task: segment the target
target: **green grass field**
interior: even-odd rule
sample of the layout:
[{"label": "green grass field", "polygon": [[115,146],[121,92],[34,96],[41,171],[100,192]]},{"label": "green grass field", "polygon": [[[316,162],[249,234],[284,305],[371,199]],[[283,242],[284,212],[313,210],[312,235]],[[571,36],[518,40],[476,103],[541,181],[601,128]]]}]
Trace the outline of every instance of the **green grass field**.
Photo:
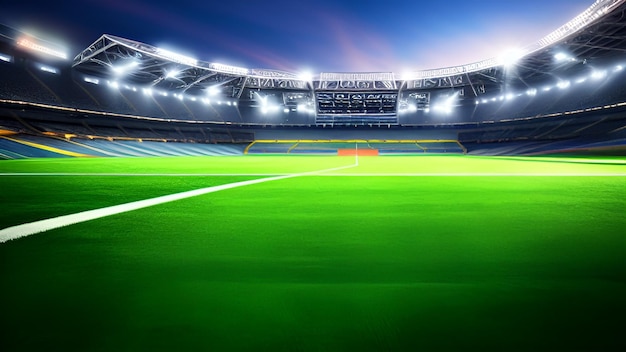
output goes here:
[{"label": "green grass field", "polygon": [[0,228],[207,187],[283,175],[295,176],[220,191],[66,226],[0,244],[0,351],[259,351],[624,351],[626,342],[626,159],[495,158],[463,156],[360,157],[357,166],[353,157],[317,156],[244,156],[238,157],[39,159],[0,162]]}]

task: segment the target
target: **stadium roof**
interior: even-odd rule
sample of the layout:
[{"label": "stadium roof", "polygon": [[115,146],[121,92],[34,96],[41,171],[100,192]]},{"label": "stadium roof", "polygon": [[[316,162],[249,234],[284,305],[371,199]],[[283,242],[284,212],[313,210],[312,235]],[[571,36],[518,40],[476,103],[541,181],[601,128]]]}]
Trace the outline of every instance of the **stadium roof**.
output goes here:
[{"label": "stadium roof", "polygon": [[[401,81],[404,88],[411,89],[470,86],[478,96],[477,87],[492,84],[498,86],[504,82],[506,71],[524,79],[532,79],[557,72],[561,69],[571,69],[573,65],[591,63],[595,60],[624,54],[626,50],[626,0],[598,0],[578,16],[534,44],[515,53],[515,70],[509,70],[505,57],[492,58],[478,62],[458,66],[404,73],[370,73],[372,80],[391,81]],[[240,96],[244,88],[310,90],[321,78],[333,76],[350,78],[356,73],[323,73],[315,77],[304,78],[296,73],[262,69],[251,69],[201,61],[139,42],[105,34],[75,57],[73,66],[84,73],[111,79],[119,79],[160,89],[179,90],[192,93],[196,91],[209,92],[218,88],[224,94],[235,98]]]}]

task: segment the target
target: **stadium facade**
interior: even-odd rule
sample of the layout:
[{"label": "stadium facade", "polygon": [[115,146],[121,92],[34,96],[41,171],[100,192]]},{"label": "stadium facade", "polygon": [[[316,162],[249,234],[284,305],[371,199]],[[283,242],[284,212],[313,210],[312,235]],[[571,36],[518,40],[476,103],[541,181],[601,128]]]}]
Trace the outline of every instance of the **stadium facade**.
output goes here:
[{"label": "stadium facade", "polygon": [[4,26],[0,38],[0,127],[3,135],[23,135],[68,139],[145,140],[244,145],[260,140],[433,140],[460,142],[462,152],[494,154],[521,154],[588,150],[624,153],[626,142],[626,11],[626,0],[598,0],[580,15],[532,45],[499,57],[458,66],[404,73],[386,72],[327,72],[311,75],[264,69],[252,69],[201,61],[143,43],[107,34],[100,37],[71,60],[60,48]]}]

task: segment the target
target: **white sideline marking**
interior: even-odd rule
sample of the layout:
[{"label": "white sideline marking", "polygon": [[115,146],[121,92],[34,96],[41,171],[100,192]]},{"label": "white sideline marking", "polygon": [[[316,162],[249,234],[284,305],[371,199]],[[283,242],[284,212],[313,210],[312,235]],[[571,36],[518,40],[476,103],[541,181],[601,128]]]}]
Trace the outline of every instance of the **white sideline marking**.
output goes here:
[{"label": "white sideline marking", "polygon": [[[600,177],[626,177],[626,173],[351,173],[347,174],[333,173],[325,173],[314,176],[335,177],[437,177],[591,177],[595,176]],[[131,173],[0,173],[0,176],[81,176],[120,177],[267,177],[290,176],[295,176],[294,174],[284,173],[180,173],[157,173],[151,174],[143,173],[139,174]],[[353,165],[358,167],[358,164]]]},{"label": "white sideline marking", "polygon": [[210,187],[189,191],[138,201],[113,206],[71,214],[10,227],[0,230],[0,243],[1,243],[54,229],[71,225],[108,216],[122,213],[174,201],[233,188],[290,178],[317,174],[355,167],[356,163],[351,165],[316,171],[285,175],[259,179],[238,182]]}]

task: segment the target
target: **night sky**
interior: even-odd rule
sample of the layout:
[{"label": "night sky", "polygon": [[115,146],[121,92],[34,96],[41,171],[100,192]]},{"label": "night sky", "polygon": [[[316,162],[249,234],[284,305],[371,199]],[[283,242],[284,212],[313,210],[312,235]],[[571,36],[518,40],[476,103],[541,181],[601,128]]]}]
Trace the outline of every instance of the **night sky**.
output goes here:
[{"label": "night sky", "polygon": [[64,43],[72,57],[105,33],[119,36],[176,51],[206,61],[247,67],[293,71],[328,72],[344,71],[349,72],[402,72],[464,64],[496,56],[507,49],[532,44],[585,10],[595,0],[398,0],[360,0],[356,1],[306,0],[236,0],[232,1],[196,0],[103,0],[23,1],[5,1],[0,10],[0,22],[51,41]]}]

